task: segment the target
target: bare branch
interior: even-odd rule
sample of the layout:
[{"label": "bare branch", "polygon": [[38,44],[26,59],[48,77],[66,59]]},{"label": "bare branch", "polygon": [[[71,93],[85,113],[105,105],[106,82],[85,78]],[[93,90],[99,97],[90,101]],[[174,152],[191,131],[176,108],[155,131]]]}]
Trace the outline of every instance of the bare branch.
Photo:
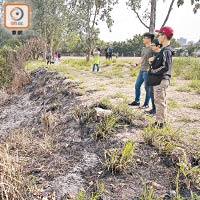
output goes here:
[{"label": "bare branch", "polygon": [[163,24],[161,27],[161,28],[164,27],[169,18],[170,14],[172,10],[173,5],[175,1],[176,0],[172,0],[172,1],[169,8],[167,15]]},{"label": "bare branch", "polygon": [[148,29],[149,29],[149,25],[148,27],[142,20],[138,13],[134,8],[133,10],[136,14],[141,23]]}]

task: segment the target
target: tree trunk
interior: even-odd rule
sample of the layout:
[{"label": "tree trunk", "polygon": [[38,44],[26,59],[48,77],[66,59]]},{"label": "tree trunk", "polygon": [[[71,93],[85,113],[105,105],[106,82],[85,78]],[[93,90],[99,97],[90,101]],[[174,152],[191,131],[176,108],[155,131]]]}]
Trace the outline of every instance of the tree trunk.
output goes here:
[{"label": "tree trunk", "polygon": [[156,32],[155,31],[156,17],[156,12],[157,0],[151,0],[151,8],[150,23],[149,32],[152,33]]},{"label": "tree trunk", "polygon": [[86,61],[89,62],[92,49],[92,42],[93,44],[92,37],[92,33],[90,33],[89,40],[89,48],[88,48]]}]

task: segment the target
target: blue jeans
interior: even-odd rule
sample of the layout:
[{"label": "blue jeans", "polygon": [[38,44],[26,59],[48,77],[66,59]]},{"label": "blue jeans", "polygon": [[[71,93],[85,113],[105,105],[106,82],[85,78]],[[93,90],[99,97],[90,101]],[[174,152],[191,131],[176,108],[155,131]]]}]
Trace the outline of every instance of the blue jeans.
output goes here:
[{"label": "blue jeans", "polygon": [[93,66],[93,73],[95,70],[95,66],[97,65],[97,72],[99,72],[99,64],[95,64]]},{"label": "blue jeans", "polygon": [[144,81],[145,84],[146,96],[145,100],[144,105],[148,105],[149,103],[150,98],[149,95],[149,87],[147,85],[148,72],[146,71],[140,70],[139,74],[137,78],[137,80],[135,86],[135,100],[136,102],[140,102],[141,89],[141,85],[142,85]]}]

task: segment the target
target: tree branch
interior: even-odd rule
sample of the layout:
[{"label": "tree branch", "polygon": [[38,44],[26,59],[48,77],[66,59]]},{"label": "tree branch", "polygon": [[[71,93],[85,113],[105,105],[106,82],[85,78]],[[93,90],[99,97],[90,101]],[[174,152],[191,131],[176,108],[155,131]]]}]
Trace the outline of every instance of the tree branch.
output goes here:
[{"label": "tree branch", "polygon": [[151,28],[145,24],[142,20],[138,13],[134,8],[133,10],[136,14],[141,23],[148,29]]},{"label": "tree branch", "polygon": [[172,1],[169,8],[167,15],[163,24],[161,27],[162,29],[164,27],[169,18],[170,14],[172,10],[173,5],[175,1],[176,0],[172,0]]}]

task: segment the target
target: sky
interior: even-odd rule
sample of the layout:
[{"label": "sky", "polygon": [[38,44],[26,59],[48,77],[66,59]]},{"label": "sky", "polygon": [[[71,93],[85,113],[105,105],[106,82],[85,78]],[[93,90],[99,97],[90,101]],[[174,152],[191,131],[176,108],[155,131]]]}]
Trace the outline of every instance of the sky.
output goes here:
[{"label": "sky", "polygon": [[[131,9],[126,6],[126,0],[119,0],[119,4],[115,6],[111,14],[113,21],[114,19],[114,24],[112,27],[112,32],[109,31],[105,22],[100,22],[99,26],[100,30],[100,39],[101,39],[107,42],[116,41],[124,41],[127,39],[132,39],[135,34],[142,34],[148,31],[139,21],[134,13]],[[186,0],[184,5],[178,8],[175,2],[174,6],[166,26],[171,26],[174,30],[174,37],[177,39],[183,37],[187,39],[187,41],[192,41],[197,42],[200,38],[200,9],[195,15],[193,12],[193,8],[190,3],[190,0]],[[166,0],[164,4],[162,0],[158,0],[157,11],[157,16],[156,29],[159,29],[164,21],[171,1]],[[145,7],[147,5],[144,5],[144,9]],[[146,1],[148,0],[143,0]]]}]

